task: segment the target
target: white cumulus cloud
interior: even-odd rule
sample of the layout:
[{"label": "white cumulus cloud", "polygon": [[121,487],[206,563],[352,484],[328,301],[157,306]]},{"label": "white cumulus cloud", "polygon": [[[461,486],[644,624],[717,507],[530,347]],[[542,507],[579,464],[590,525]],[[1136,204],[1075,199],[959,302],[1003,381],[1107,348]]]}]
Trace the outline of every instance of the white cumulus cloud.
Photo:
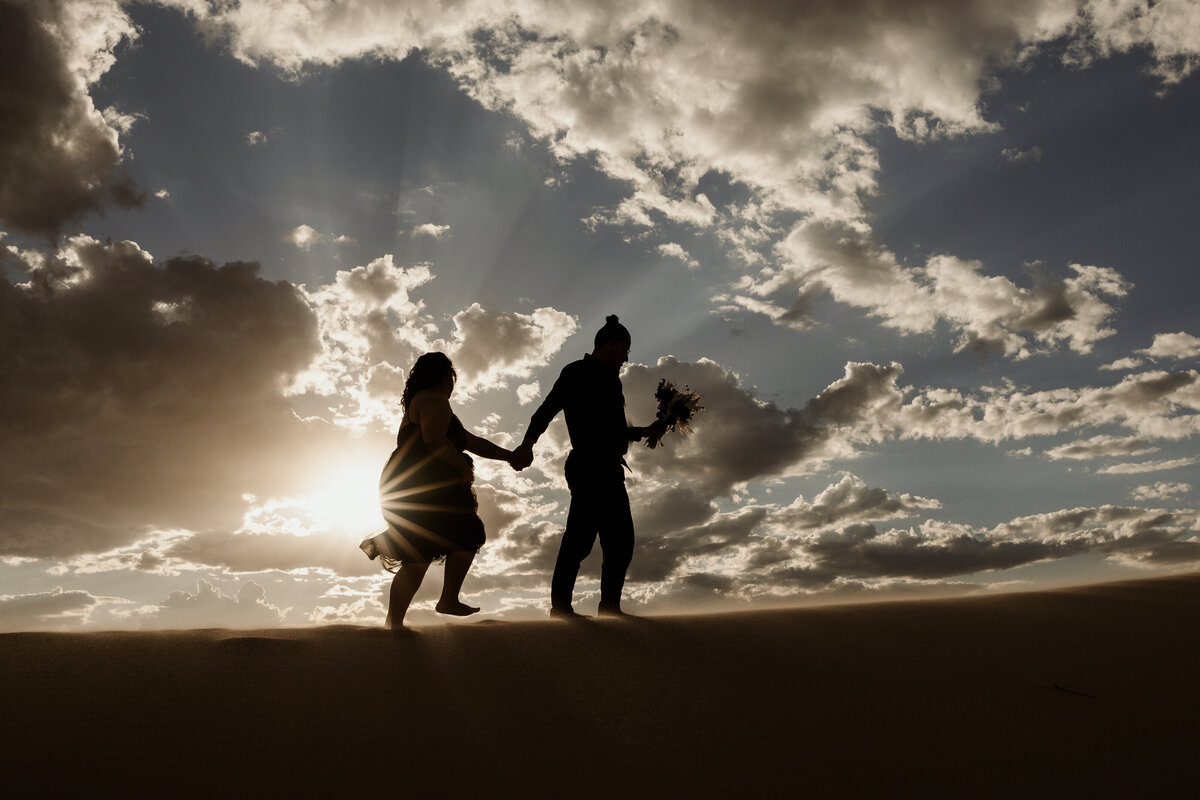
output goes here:
[{"label": "white cumulus cloud", "polygon": [[1140,485],[1134,488],[1131,493],[1135,500],[1165,500],[1181,494],[1186,494],[1192,490],[1192,486],[1186,483],[1158,481],[1153,484],[1145,485]]},{"label": "white cumulus cloud", "polygon": [[440,225],[433,223],[424,223],[414,227],[412,230],[413,236],[423,236],[435,239],[440,239],[448,233],[450,229],[450,225]]}]

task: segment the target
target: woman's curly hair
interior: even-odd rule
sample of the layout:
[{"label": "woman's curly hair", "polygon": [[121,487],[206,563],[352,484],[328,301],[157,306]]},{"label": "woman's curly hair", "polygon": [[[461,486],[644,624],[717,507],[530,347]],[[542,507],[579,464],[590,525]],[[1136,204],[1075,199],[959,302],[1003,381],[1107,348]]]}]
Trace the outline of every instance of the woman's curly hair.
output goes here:
[{"label": "woman's curly hair", "polygon": [[457,373],[449,357],[440,352],[430,352],[419,357],[408,374],[401,400],[402,407],[406,413],[410,403],[415,394],[423,390],[436,386],[449,374],[456,383]]}]

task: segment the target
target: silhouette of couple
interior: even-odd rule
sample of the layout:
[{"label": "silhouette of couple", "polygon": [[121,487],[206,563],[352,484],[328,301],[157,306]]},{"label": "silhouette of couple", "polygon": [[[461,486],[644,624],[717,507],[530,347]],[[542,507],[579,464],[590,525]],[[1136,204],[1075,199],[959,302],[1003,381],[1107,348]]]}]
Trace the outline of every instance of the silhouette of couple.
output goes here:
[{"label": "silhouette of couple", "polygon": [[511,451],[467,431],[451,410],[449,402],[457,377],[450,359],[440,352],[420,356],[409,373],[402,397],[404,414],[397,436],[397,444],[380,478],[380,499],[388,530],[363,542],[364,551],[396,572],[390,591],[387,626],[401,630],[406,612],[433,559],[445,558],[445,578],[437,612],[464,617],[480,610],[462,602],[458,594],[485,534],[472,484],[474,475],[470,454],[507,462],[518,472],[533,463],[533,446],[559,412],[564,411],[572,448],[564,468],[572,500],[552,579],[550,616],[576,618],[571,598],[580,567],[599,535],[603,556],[599,615],[623,616],[621,594],[634,546],[634,529],[624,481],[624,459],[629,443],[650,436],[661,437],[667,428],[661,420],[645,428],[628,425],[619,371],[628,358],[632,336],[614,314],[595,335],[593,352],[566,366],[533,417],[521,445]]}]

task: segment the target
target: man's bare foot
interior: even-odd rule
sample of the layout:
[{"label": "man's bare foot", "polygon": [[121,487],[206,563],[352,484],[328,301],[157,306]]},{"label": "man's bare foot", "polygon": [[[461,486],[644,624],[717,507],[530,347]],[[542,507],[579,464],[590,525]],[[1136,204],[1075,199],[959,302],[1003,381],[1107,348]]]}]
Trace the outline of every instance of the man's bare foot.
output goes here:
[{"label": "man's bare foot", "polygon": [[436,604],[435,609],[438,613],[457,616],[468,616],[478,612],[481,608],[469,606],[459,601],[440,601]]}]

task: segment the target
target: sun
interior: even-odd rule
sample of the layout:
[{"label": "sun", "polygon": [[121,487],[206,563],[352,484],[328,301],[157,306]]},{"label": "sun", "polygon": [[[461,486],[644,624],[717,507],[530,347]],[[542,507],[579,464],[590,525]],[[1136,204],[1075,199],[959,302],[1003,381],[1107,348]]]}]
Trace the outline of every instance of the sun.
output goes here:
[{"label": "sun", "polygon": [[380,464],[373,462],[335,461],[323,470],[318,490],[306,496],[306,503],[317,527],[348,538],[361,537],[382,530],[385,526],[380,510],[378,491]]}]

